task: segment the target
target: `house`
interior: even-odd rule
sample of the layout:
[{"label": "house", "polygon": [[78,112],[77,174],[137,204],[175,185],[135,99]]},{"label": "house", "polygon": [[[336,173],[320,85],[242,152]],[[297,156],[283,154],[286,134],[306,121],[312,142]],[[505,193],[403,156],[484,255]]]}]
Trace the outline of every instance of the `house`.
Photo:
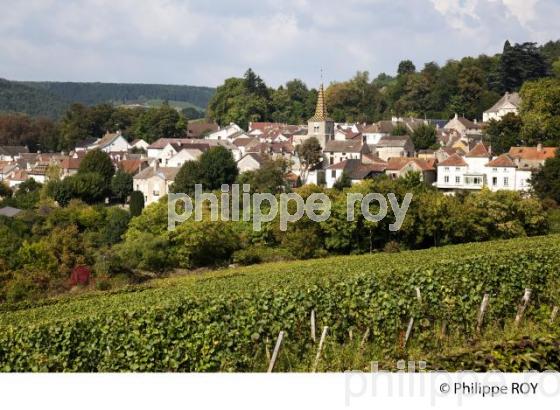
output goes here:
[{"label": "house", "polygon": [[242,136],[244,137],[239,137],[234,140],[233,143],[238,149],[240,152],[242,158],[246,153],[251,151],[255,146],[260,144],[258,138],[252,137]]},{"label": "house", "polygon": [[204,121],[205,120],[199,121],[194,120],[188,122],[187,127],[187,137],[197,139],[203,138],[207,135],[214,132],[219,131],[219,127],[217,123]]},{"label": "house", "polygon": [[63,179],[68,176],[71,176],[77,174],[81,162],[80,158],[65,157],[60,163],[60,169],[61,175],[59,176]]},{"label": "house", "polygon": [[437,188],[445,190],[464,189],[464,177],[468,170],[468,165],[464,158],[457,154],[453,154],[437,165]]},{"label": "house", "polygon": [[370,179],[383,174],[385,170],[386,165],[380,162],[374,163],[364,163],[359,159],[347,159],[329,166],[325,171],[325,181],[327,188],[332,188],[338,179],[339,180],[342,176],[344,172],[350,179],[352,184],[357,183],[366,179]]},{"label": "house", "polygon": [[26,146],[9,146],[3,145],[5,146],[0,146],[0,161],[14,161],[20,158],[21,154],[28,153],[30,152]]},{"label": "house", "polygon": [[210,147],[207,145],[205,145],[206,149],[201,146],[196,147],[193,143],[193,147],[188,146],[188,148],[184,147],[179,147],[177,154],[166,160],[166,166],[173,167],[181,167],[185,162],[194,161],[198,160],[204,151],[205,151]]},{"label": "house", "polygon": [[134,139],[130,144],[132,150],[137,149],[135,150],[140,150],[147,151],[149,145],[145,140],[141,139]]},{"label": "house", "polygon": [[24,169],[16,169],[10,174],[6,180],[5,180],[10,188],[13,188],[17,186],[21,183],[29,179],[28,172]]},{"label": "house", "polygon": [[482,135],[482,126],[475,121],[474,122],[467,119],[463,117],[459,117],[458,114],[455,114],[454,118],[449,121],[444,127],[445,130],[454,130],[458,132],[463,139],[474,138],[480,139]]},{"label": "house", "polygon": [[342,141],[333,139],[328,141],[325,146],[323,152],[328,165],[333,165],[348,159],[353,159],[362,160],[362,155],[370,152],[367,144],[363,144],[362,139],[351,139]]},{"label": "house", "polygon": [[3,181],[9,179],[10,175],[16,170],[17,170],[17,164],[13,162],[5,161],[0,161],[0,181]]},{"label": "house", "polygon": [[245,133],[238,125],[234,123],[230,123],[229,125],[216,131],[210,133],[206,135],[205,139],[212,140],[226,140],[231,142],[238,136]]},{"label": "house", "polygon": [[134,175],[140,172],[144,169],[149,166],[147,159],[124,159],[117,163],[117,168],[121,171],[125,172],[129,174]]},{"label": "house", "polygon": [[37,163],[32,169],[27,172],[28,176],[28,178],[32,178],[37,182],[43,184],[48,181],[47,172],[50,164],[48,163]]},{"label": "house", "polygon": [[512,93],[506,92],[504,96],[495,104],[490,109],[486,110],[483,114],[483,122],[489,122],[490,120],[494,120],[498,121],[502,119],[506,114],[512,113],[517,115],[519,112],[521,104],[521,99],[520,95],[516,92]]},{"label": "house", "polygon": [[[204,152],[210,149],[210,144],[204,142],[204,140],[190,140],[189,143],[168,143],[161,152],[158,158],[159,162],[164,166],[173,166],[170,161],[175,157],[174,163],[181,163],[181,165],[175,165],[180,166],[190,158],[194,157],[197,159]],[[177,157],[179,153],[186,150],[190,151],[190,153],[184,153]],[[194,143],[193,141],[197,141],[199,143]]]},{"label": "house", "polygon": [[436,176],[435,159],[431,159],[427,160],[418,158],[390,158],[387,162],[385,173],[392,179],[395,179],[403,177],[410,173],[419,173],[422,181],[427,185],[431,186],[436,180]]},{"label": "house", "polygon": [[541,143],[535,147],[511,147],[508,154],[520,169],[527,169],[536,170],[545,164],[546,159],[555,157],[558,147],[543,147]]},{"label": "house", "polygon": [[251,171],[259,170],[267,158],[266,155],[258,153],[248,153],[240,159],[237,163],[238,168],[240,173]]},{"label": "house", "polygon": [[487,169],[486,176],[486,181],[489,189],[493,191],[502,190],[526,191],[530,189],[530,181],[532,174],[531,170],[527,169],[519,169],[512,158],[507,154],[502,154],[485,165]]},{"label": "house", "polygon": [[203,150],[218,146],[221,146],[231,151],[233,156],[236,161],[241,157],[239,148],[229,141],[224,140],[220,140],[176,138],[161,138],[152,143],[148,148],[148,158],[159,159],[161,164],[165,164],[165,160],[170,158],[178,153],[179,147],[184,148],[197,148]]},{"label": "house", "polygon": [[492,159],[489,152],[484,143],[477,143],[472,150],[463,157],[455,154],[437,165],[438,170],[436,187],[447,191],[466,190],[479,190],[485,187],[493,191],[504,190],[526,191],[530,189],[531,169],[520,168],[513,157],[509,154],[503,154]]},{"label": "house", "polygon": [[134,190],[142,192],[144,196],[145,205],[148,205],[159,200],[161,198],[169,193],[169,188],[173,182],[180,168],[170,167],[160,167],[158,161],[153,161],[152,165],[141,171],[133,177],[133,184]]},{"label": "house", "polygon": [[93,137],[88,137],[86,138],[76,142],[74,149],[74,151],[79,152],[81,151],[84,152],[86,151],[98,141],[98,139]]},{"label": "house", "polygon": [[401,157],[413,157],[415,152],[414,145],[411,139],[408,135],[398,136],[387,135],[382,137],[375,146],[375,150],[374,153],[381,159],[386,161],[390,158]]},{"label": "house", "polygon": [[98,149],[107,153],[118,152],[125,152],[132,148],[131,146],[122,135],[120,131],[115,132],[117,133],[111,133],[107,132],[103,137],[97,140],[92,144],[87,147],[87,151],[88,150]]}]

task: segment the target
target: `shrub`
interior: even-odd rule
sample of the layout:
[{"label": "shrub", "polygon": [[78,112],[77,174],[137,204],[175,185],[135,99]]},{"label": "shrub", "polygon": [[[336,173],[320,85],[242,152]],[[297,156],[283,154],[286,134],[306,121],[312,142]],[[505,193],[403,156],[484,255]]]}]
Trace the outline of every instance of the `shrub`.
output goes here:
[{"label": "shrub", "polygon": [[130,213],[132,217],[138,216],[141,214],[144,207],[144,195],[139,191],[133,191],[130,196],[130,208],[129,206]]}]

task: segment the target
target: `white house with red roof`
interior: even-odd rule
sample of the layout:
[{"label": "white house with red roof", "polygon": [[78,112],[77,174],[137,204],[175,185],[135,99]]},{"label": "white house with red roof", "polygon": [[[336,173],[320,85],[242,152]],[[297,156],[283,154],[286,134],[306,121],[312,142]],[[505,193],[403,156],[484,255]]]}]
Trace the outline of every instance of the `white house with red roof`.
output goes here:
[{"label": "white house with red roof", "polygon": [[[532,173],[542,165],[546,156],[550,156],[554,149],[552,147],[546,154],[538,150],[543,148],[521,147],[510,148],[510,152],[496,157],[492,157],[487,147],[481,141],[472,148],[464,157],[455,153],[437,165],[437,188],[448,191],[465,190],[478,190],[485,188],[495,191],[501,190],[524,191],[529,191]],[[523,161],[523,158],[533,158],[532,162]]]}]

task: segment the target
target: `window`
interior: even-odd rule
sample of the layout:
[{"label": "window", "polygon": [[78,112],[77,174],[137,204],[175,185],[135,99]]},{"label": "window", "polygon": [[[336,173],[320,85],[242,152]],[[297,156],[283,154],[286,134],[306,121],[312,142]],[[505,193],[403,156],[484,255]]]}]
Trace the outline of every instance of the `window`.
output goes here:
[{"label": "window", "polygon": [[444,182],[447,183],[449,183],[449,176],[445,176],[444,178]]},{"label": "window", "polygon": [[450,168],[449,167],[445,167],[445,171],[448,172],[449,172]]},{"label": "window", "polygon": [[456,166],[455,171],[460,171],[460,169],[461,168],[457,167]]},{"label": "window", "polygon": [[507,187],[509,186],[509,179],[508,177],[504,177],[504,186]]},{"label": "window", "polygon": [[331,170],[331,176],[332,178],[336,178],[336,170]]},{"label": "window", "polygon": [[159,191],[155,190],[153,192],[153,196],[159,196]]},{"label": "window", "polygon": [[329,161],[330,165],[333,165],[334,164],[334,160],[333,156],[330,156]]},{"label": "window", "polygon": [[497,172],[499,170],[497,168],[493,168],[492,170],[493,172]]},{"label": "window", "polygon": [[492,184],[493,186],[497,186],[498,182],[498,178],[497,177],[493,177],[492,180]]},{"label": "window", "polygon": [[319,133],[320,129],[320,126],[318,125],[314,125],[314,133]]},{"label": "window", "polygon": [[460,184],[460,177],[458,176],[456,176],[455,180],[456,184]]}]

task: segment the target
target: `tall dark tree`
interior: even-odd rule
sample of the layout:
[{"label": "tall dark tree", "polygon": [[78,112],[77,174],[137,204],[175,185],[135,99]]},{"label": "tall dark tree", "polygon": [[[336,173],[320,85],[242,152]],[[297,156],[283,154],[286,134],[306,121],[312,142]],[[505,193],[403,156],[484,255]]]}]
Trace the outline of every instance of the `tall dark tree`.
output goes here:
[{"label": "tall dark tree", "polygon": [[529,43],[515,44],[513,47],[510,42],[506,40],[501,59],[502,86],[505,91],[518,91],[525,81],[544,77],[548,75],[548,67],[545,57],[536,46],[536,43]]},{"label": "tall dark tree", "polygon": [[513,113],[509,113],[503,117],[500,121],[490,120],[485,129],[485,138],[487,142],[491,147],[493,155],[499,155],[509,151],[509,148],[513,146],[518,146],[522,144],[521,133],[522,123],[520,117]]},{"label": "tall dark tree", "polygon": [[79,173],[96,173],[100,175],[109,187],[112,178],[115,173],[115,169],[111,160],[108,154],[98,149],[88,151],[82,160],[79,167]]}]

